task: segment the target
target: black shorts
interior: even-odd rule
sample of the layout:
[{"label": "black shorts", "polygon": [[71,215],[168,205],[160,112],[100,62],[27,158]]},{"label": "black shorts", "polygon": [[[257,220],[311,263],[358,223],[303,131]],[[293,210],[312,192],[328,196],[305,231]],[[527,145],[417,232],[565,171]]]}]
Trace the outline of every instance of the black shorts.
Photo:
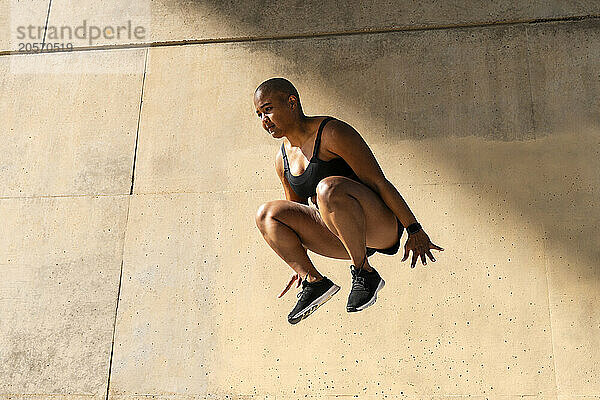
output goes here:
[{"label": "black shorts", "polygon": [[400,245],[400,241],[402,234],[404,230],[404,227],[398,219],[396,218],[397,219],[398,229],[398,241],[392,246],[388,248],[384,249],[376,249],[367,247],[366,250],[367,257],[371,256],[377,252],[389,255],[393,255],[397,253],[399,249]]}]

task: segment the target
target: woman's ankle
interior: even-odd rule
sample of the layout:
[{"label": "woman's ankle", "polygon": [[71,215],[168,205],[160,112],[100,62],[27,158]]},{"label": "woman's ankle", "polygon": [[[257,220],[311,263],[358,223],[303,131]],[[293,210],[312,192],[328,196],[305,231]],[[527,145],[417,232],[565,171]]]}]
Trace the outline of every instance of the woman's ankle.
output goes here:
[{"label": "woman's ankle", "polygon": [[361,264],[359,265],[355,265],[356,269],[362,269],[366,271],[366,272],[370,272],[374,269],[370,266],[368,259],[366,255],[365,256]]},{"label": "woman's ankle", "polygon": [[317,282],[323,279],[323,276],[320,274],[319,273],[315,274],[310,274],[310,273],[306,275],[305,280],[310,283]]}]

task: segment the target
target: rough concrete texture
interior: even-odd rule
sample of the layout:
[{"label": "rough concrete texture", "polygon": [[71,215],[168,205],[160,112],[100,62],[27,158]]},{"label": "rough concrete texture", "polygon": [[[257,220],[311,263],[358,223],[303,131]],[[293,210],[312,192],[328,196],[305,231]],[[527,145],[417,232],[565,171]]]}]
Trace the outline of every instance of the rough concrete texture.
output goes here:
[{"label": "rough concrete texture", "polygon": [[[125,2],[109,0],[101,3],[89,1],[53,0],[53,6],[48,21],[48,26],[57,29],[54,35],[49,35],[49,41],[66,42],[71,42],[74,47],[85,47],[109,44],[124,44],[149,43],[154,41],[153,27],[162,21],[152,19],[151,2],[148,0],[144,0],[132,2]],[[84,37],[77,37],[73,36],[68,40],[61,38],[60,27],[65,26],[77,27],[82,26],[85,20],[88,34]],[[104,28],[108,28],[106,35],[102,32]],[[98,31],[91,30],[90,27],[97,27]],[[54,41],[50,37],[55,37]]]},{"label": "rough concrete texture", "polygon": [[125,3],[114,0],[99,2],[87,0],[75,2],[68,0],[53,0],[48,26],[81,25],[83,20],[101,26],[126,26],[128,20],[146,28],[145,38],[124,37],[120,40],[101,38],[90,44],[88,40],[73,40],[76,46],[149,42],[161,42],[226,38],[264,37],[358,30],[426,27],[503,22],[594,15],[600,14],[600,4],[596,1],[531,1],[518,4],[514,1],[478,2],[467,0],[449,2],[436,0],[395,2],[387,0],[378,0],[370,3],[348,2],[342,5],[332,0],[315,0],[299,2],[291,0],[270,4],[255,0],[242,2],[238,1],[149,0]]},{"label": "rough concrete texture", "polygon": [[[571,132],[570,127],[596,126],[600,125],[600,99],[597,94],[600,90],[600,73],[594,62],[600,58],[600,29],[596,22],[575,24],[543,25],[536,29],[528,29],[529,52],[536,57],[529,57],[529,64],[531,80],[531,90],[534,95],[532,112],[536,129],[541,132]],[[554,95],[560,92],[560,96]]]},{"label": "rough concrete texture", "polygon": [[[134,49],[109,52],[81,53],[59,53],[44,55],[27,55],[0,58],[0,111],[4,141],[0,141],[0,151],[6,156],[0,172],[0,197],[44,196],[88,194],[128,194],[131,186],[131,174],[146,49]],[[115,65],[128,66],[128,73],[108,73]]]},{"label": "rough concrete texture", "polygon": [[[115,339],[115,356],[113,366],[114,393],[154,393],[205,394],[215,386],[210,383],[218,373],[214,361],[223,350],[219,343],[229,341],[220,330],[230,328],[231,318],[226,298],[232,297],[232,289],[220,286],[223,281],[215,278],[222,276],[241,290],[243,280],[230,267],[233,260],[227,255],[235,252],[232,242],[226,240],[236,227],[230,217],[228,196],[219,193],[210,195],[188,194],[145,195],[134,198],[130,212],[124,257],[122,292]],[[243,207],[236,212],[241,216]],[[218,296],[216,292],[223,292],[224,296]]]},{"label": "rough concrete texture", "polygon": [[[84,74],[10,74],[16,56],[1,58],[3,108],[10,155],[0,168],[7,199],[0,199],[2,272],[0,303],[0,335],[0,399],[86,398],[133,399],[381,399],[588,399],[600,397],[598,284],[599,241],[600,25],[595,19],[585,21],[485,27],[170,47],[145,50],[96,51],[62,55],[76,71],[92,64]],[[356,315],[344,312],[350,282],[347,262],[310,254],[317,267],[343,288],[331,301],[302,323],[291,327],[285,319],[296,300],[293,292],[276,300],[291,271],[267,245],[255,226],[254,214],[261,203],[284,196],[272,164],[280,143],[263,132],[252,107],[252,92],[263,79],[285,75],[298,86],[307,115],[333,115],[353,125],[369,143],[389,180],[396,185],[433,239],[447,250],[432,264],[411,270],[401,257],[377,255],[371,259],[388,283],[373,307]],[[226,36],[241,33],[245,25],[236,19],[233,6],[214,4],[211,25],[238,26]],[[562,14],[567,6],[591,14],[596,4],[576,2],[531,7],[528,17],[539,17],[538,10]],[[62,63],[55,54],[23,57],[17,63],[50,70]],[[133,73],[97,73],[99,56],[135,66]],[[500,3],[493,5],[504,21],[524,9]],[[335,29],[364,28],[351,18],[344,26],[328,15]],[[96,148],[96,161],[69,161],[70,154],[91,155]],[[290,29],[312,29],[317,26],[297,19]],[[48,159],[48,133],[60,134]],[[9,114],[23,115],[34,109],[38,118],[23,121]],[[380,23],[366,6],[365,23]],[[167,19],[163,22],[175,36],[180,28]],[[420,8],[417,23],[431,23]],[[362,11],[350,7],[349,15],[360,19]],[[30,165],[51,166],[45,175]],[[76,176],[89,176],[86,185],[77,184]],[[73,110],[68,125],[59,116]],[[191,22],[186,29],[207,34]],[[54,15],[69,15],[62,5]],[[134,174],[134,194],[127,195]],[[166,13],[178,19],[175,8]]]},{"label": "rough concrete texture", "polygon": [[[253,113],[251,99],[254,88],[264,76],[281,75],[298,82],[299,92],[311,101],[304,104],[307,113],[331,114],[349,122],[374,146],[406,146],[407,139],[475,136],[486,140],[519,141],[563,133],[574,124],[581,129],[598,125],[598,93],[600,86],[593,63],[600,59],[600,30],[597,23],[578,23],[574,33],[574,24],[557,24],[549,26],[473,28],[455,31],[409,32],[342,37],[151,49],[146,81],[146,96],[140,127],[142,131],[152,128],[154,135],[140,135],[135,193],[212,190],[217,187],[245,189],[270,189],[274,183],[264,177],[273,177],[272,160],[278,149],[266,133],[249,142],[260,123]],[[442,156],[425,167],[423,158],[404,153],[400,147],[395,151],[378,155],[382,162],[396,163],[398,157],[405,158],[402,183],[446,183],[461,165],[463,159]],[[529,35],[544,35],[550,31],[561,40],[578,43],[579,49],[553,53],[554,57],[533,50],[535,45],[528,42]],[[494,168],[476,169],[479,174],[495,174]],[[436,168],[434,164],[441,161],[452,168]],[[207,79],[210,69],[221,78]],[[242,161],[247,157],[253,160],[250,169]],[[509,167],[521,175],[520,165]],[[434,141],[441,151],[451,150]],[[219,129],[211,128],[217,118]],[[530,77],[536,70],[544,73]],[[223,77],[231,77],[226,86]],[[475,151],[470,157],[481,156]]]},{"label": "rough concrete texture", "polygon": [[[14,50],[15,51],[22,50],[20,44],[25,43],[19,36],[18,27],[23,26],[26,30],[29,25],[35,26],[33,37],[37,39],[38,33],[37,27],[44,27],[46,23],[49,8],[50,0],[2,0],[0,3],[0,51]],[[36,39],[29,42],[37,41]]]},{"label": "rough concrete texture", "polygon": [[0,219],[2,223],[0,238],[2,279],[0,285],[0,398],[14,398],[8,394],[33,394],[41,398],[54,398],[54,394],[71,394],[74,399],[85,398],[101,399],[105,395],[111,348],[127,209],[129,199],[125,196],[84,197],[53,198],[0,199]]}]

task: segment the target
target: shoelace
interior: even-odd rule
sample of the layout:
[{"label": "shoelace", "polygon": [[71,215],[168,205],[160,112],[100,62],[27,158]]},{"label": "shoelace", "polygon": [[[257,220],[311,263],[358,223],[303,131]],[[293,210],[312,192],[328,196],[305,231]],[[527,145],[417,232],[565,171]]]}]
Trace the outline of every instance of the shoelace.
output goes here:
[{"label": "shoelace", "polygon": [[[297,293],[297,298],[300,298],[303,294],[308,286],[302,285],[302,289],[301,291]],[[308,276],[307,274],[302,281],[302,278],[301,281],[302,283],[307,280]]]},{"label": "shoelace", "polygon": [[307,294],[307,290],[308,286],[305,286],[299,293],[298,291],[297,298],[301,298],[301,296],[303,296],[306,292]]},{"label": "shoelace", "polygon": [[366,288],[366,282],[365,278],[359,275],[359,272],[355,271],[352,271],[353,278],[352,283],[352,289],[362,289]]}]

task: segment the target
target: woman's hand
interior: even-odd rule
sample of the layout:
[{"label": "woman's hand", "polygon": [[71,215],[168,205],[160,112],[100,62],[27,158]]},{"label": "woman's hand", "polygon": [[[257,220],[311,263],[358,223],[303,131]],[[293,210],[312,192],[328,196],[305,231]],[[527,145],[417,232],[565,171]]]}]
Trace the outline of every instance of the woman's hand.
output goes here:
[{"label": "woman's hand", "polygon": [[296,273],[291,276],[290,280],[284,289],[278,296],[278,298],[281,298],[292,286],[295,281],[297,281],[297,283],[296,287],[299,287],[302,281],[302,279],[299,275],[299,274]]},{"label": "woman's hand", "polygon": [[430,250],[433,249],[443,251],[444,249],[432,243],[426,233],[422,229],[410,236],[405,244],[405,251],[403,259],[400,261],[405,261],[408,257],[411,250],[413,251],[411,266],[411,269],[415,267],[418,257],[420,257],[423,265],[427,265],[426,255],[430,258],[432,262],[436,261]]}]

